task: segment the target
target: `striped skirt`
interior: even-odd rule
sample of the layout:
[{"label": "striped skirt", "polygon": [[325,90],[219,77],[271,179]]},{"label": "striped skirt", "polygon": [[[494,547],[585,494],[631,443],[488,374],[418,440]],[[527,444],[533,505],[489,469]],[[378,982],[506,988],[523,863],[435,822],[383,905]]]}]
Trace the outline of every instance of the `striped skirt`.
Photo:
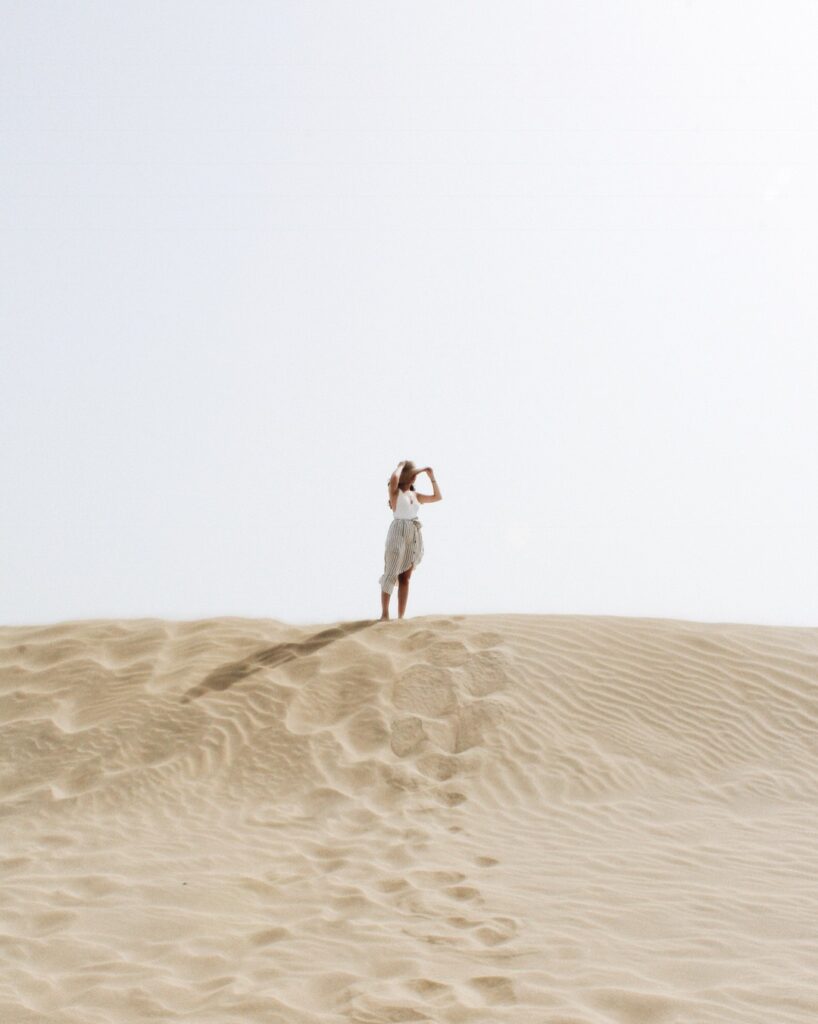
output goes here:
[{"label": "striped skirt", "polygon": [[398,574],[413,566],[417,567],[422,560],[424,551],[421,522],[416,518],[413,519],[394,519],[390,525],[386,537],[384,559],[384,572],[378,580],[382,591],[391,594],[397,581]]}]

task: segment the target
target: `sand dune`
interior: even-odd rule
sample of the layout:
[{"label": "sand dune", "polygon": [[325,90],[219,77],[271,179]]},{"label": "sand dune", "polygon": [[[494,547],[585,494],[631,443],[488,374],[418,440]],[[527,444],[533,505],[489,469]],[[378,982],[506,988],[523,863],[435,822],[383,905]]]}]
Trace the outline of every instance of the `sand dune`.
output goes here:
[{"label": "sand dune", "polygon": [[818,630],[649,619],[508,614],[422,617],[307,627],[270,620],[99,620],[0,629],[0,963],[0,1020],[6,1024],[111,1024],[152,1021],[376,1024],[411,1021],[535,1024],[780,1024],[818,1021]]}]

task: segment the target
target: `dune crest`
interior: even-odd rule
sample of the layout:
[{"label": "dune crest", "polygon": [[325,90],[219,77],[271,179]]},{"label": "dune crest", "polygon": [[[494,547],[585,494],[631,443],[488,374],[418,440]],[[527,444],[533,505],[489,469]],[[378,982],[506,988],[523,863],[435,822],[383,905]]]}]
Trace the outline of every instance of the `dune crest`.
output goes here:
[{"label": "dune crest", "polygon": [[398,1021],[565,1024],[695,1024],[812,1022],[818,1019],[815,788],[818,763],[818,629],[609,617],[507,614],[426,616],[384,623],[372,620],[308,627],[261,619],[93,620],[0,629],[0,881],[0,1018],[16,1024],[167,1021],[377,1024]]}]

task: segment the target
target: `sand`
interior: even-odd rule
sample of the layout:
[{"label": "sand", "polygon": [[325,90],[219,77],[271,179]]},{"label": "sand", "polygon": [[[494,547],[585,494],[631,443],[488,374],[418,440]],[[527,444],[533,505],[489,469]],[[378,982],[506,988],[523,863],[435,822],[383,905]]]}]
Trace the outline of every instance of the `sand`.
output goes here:
[{"label": "sand", "polygon": [[5,1024],[114,1024],[129,1022],[356,1024],[413,1021],[537,1024],[780,1024],[818,1021],[818,629],[608,617],[504,614],[437,616],[305,626],[266,619],[90,620],[0,629],[0,1020]]}]

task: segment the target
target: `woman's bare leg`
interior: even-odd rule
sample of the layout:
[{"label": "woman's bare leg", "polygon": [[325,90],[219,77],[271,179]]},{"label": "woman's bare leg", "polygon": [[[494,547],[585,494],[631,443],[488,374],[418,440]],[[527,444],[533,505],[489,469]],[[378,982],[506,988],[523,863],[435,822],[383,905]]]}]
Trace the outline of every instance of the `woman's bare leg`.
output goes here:
[{"label": "woman's bare leg", "polygon": [[391,595],[388,593],[382,590],[381,595],[382,611],[381,620],[389,620],[389,606]]},{"label": "woman's bare leg", "polygon": [[413,566],[398,575],[398,618],[403,619],[408,598],[410,577],[414,567]]}]

